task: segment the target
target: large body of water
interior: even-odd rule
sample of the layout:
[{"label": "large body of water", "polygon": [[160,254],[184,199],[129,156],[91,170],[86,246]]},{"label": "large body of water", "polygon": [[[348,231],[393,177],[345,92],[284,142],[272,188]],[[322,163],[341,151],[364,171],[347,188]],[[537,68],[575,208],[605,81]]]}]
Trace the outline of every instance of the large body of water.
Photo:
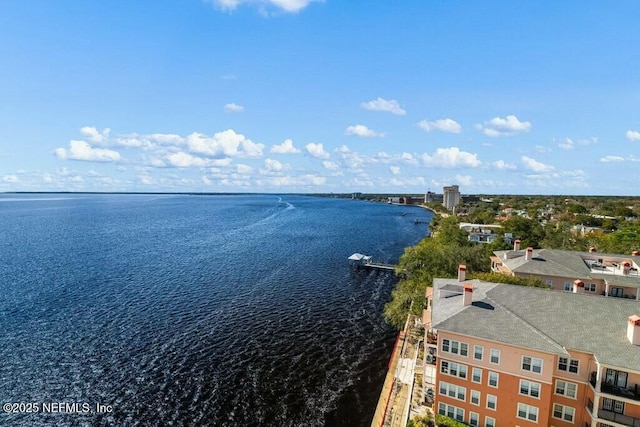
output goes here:
[{"label": "large body of water", "polygon": [[[414,219],[429,220],[432,213],[421,209],[349,200],[295,196],[83,195],[4,195],[0,195],[0,403],[29,402],[38,404],[40,413],[27,415],[0,413],[0,425],[25,426],[52,425],[192,425],[363,426],[370,425],[396,332],[382,321],[383,306],[396,282],[393,274],[350,270],[346,257],[357,251],[383,261],[396,262],[406,246],[416,244],[426,233],[425,224],[414,225]],[[79,414],[42,413],[45,402],[90,404],[91,412]],[[96,403],[110,406],[111,412],[94,413]]]}]

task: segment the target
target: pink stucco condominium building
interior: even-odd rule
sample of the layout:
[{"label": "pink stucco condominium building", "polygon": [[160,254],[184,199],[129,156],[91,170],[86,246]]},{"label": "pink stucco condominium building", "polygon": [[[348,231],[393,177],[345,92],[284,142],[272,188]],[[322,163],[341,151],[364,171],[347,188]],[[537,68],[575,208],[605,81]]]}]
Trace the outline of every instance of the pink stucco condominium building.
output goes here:
[{"label": "pink stucco condominium building", "polygon": [[548,249],[538,249],[528,248],[521,250],[519,246],[520,242],[516,239],[513,250],[505,251],[496,251],[491,258],[492,271],[513,276],[538,278],[555,290],[562,290],[567,292],[591,294],[640,300],[640,257],[637,250],[628,255],[598,253],[595,248],[591,248],[589,252],[582,252]]},{"label": "pink stucco condominium building", "polygon": [[460,268],[458,279],[435,279],[427,294],[427,303],[423,319],[426,331],[426,362],[435,365],[435,411],[473,426],[509,427],[556,426],[603,427],[640,426],[640,304],[634,300],[615,298],[595,297],[584,293],[559,292],[548,289],[499,284],[477,280],[465,280],[465,269]]}]

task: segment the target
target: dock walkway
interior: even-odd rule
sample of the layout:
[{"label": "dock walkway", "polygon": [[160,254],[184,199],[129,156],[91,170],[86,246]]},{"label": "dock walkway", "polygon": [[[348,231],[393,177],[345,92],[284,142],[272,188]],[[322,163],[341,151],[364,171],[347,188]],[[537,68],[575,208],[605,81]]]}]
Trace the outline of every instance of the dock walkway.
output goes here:
[{"label": "dock walkway", "polygon": [[355,253],[348,258],[348,259],[351,266],[355,266],[357,268],[368,268],[372,269],[394,271],[395,269],[395,265],[373,261],[372,257],[358,253]]}]

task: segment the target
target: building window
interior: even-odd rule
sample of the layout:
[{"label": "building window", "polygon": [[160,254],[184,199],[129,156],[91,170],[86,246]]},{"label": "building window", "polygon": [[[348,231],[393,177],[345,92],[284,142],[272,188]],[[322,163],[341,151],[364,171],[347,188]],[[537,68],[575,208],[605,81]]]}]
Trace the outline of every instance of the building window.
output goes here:
[{"label": "building window", "polygon": [[596,284],[592,283],[588,283],[590,284],[585,284],[584,288],[585,292],[595,292],[596,290]]},{"label": "building window", "polygon": [[624,402],[623,402],[608,398],[603,398],[603,400],[602,409],[613,412],[621,414],[625,413],[624,412]]},{"label": "building window", "polygon": [[546,279],[546,285],[552,287],[553,285],[553,280],[550,279]]},{"label": "building window", "polygon": [[575,409],[574,408],[558,404],[554,404],[553,411],[553,418],[561,419],[569,422],[573,422],[575,413]]},{"label": "building window", "polygon": [[438,409],[438,413],[461,422],[464,422],[464,409],[460,408],[450,405],[442,403],[439,403]]},{"label": "building window", "polygon": [[441,366],[440,371],[441,373],[464,379],[468,378],[467,377],[467,366],[465,365],[459,364],[455,362],[447,361],[441,361]]},{"label": "building window", "polygon": [[573,290],[573,284],[570,282],[565,282],[564,285],[564,291],[567,292],[572,292]]},{"label": "building window", "polygon": [[443,338],[441,347],[443,352],[464,356],[466,357],[468,354],[468,344],[454,340],[444,339]]},{"label": "building window", "polygon": [[577,394],[577,384],[560,380],[556,380],[555,394],[562,395],[571,398],[575,399]]},{"label": "building window", "polygon": [[470,412],[469,415],[469,425],[475,427],[479,426],[479,414],[474,412]]},{"label": "building window", "polygon": [[456,399],[464,401],[466,400],[466,387],[459,386],[442,381],[439,381],[439,394],[450,397]]},{"label": "building window", "polygon": [[495,349],[491,349],[490,354],[490,362],[495,364],[499,364],[500,362],[500,350]]},{"label": "building window", "polygon": [[487,416],[486,418],[485,416],[485,427],[495,427],[496,423],[495,419]]},{"label": "building window", "polygon": [[472,381],[476,383],[481,383],[482,381],[482,369],[473,367],[475,368],[472,368]]},{"label": "building window", "polygon": [[498,373],[493,372],[489,372],[488,375],[488,385],[492,387],[498,387],[499,375]]},{"label": "building window", "polygon": [[558,362],[558,370],[559,370],[576,374],[579,372],[579,359],[572,359],[565,357],[559,357]]},{"label": "building window", "polygon": [[484,350],[483,346],[478,345],[474,345],[474,359],[478,360],[482,360],[483,358],[483,350]]},{"label": "building window", "polygon": [[522,370],[540,374],[542,371],[542,366],[543,362],[542,359],[526,356],[522,356]]},{"label": "building window", "polygon": [[538,408],[536,407],[521,403],[518,403],[517,412],[517,417],[520,418],[535,422],[537,422],[538,414]]},{"label": "building window", "polygon": [[479,406],[480,404],[481,395],[480,391],[475,390],[471,390],[470,397],[470,403],[474,405]]},{"label": "building window", "polygon": [[525,380],[520,380],[520,389],[519,394],[525,395],[536,398],[540,398],[540,385],[541,384]]},{"label": "building window", "polygon": [[497,397],[493,395],[489,394],[487,394],[487,396],[486,407],[489,409],[496,410],[497,404]]}]

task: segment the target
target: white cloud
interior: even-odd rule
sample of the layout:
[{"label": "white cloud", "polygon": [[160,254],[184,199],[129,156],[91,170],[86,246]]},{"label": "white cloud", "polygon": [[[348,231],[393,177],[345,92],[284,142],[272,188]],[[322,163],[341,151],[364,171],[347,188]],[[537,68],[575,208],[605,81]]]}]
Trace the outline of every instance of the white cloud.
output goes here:
[{"label": "white cloud", "polygon": [[573,140],[569,138],[566,138],[563,140],[558,144],[559,148],[566,150],[572,150],[575,148]]},{"label": "white cloud", "polygon": [[506,118],[496,117],[484,123],[484,125],[477,124],[476,128],[481,131],[485,135],[491,137],[511,136],[527,132],[531,129],[531,122],[522,122],[514,115],[508,115]]},{"label": "white cloud", "polygon": [[449,148],[438,148],[432,156],[426,153],[422,154],[422,160],[425,166],[445,168],[477,167],[481,165],[481,161],[477,159],[477,154],[473,154],[465,151],[460,151],[458,147],[451,147]]},{"label": "white cloud", "polygon": [[9,183],[15,183],[19,182],[19,179],[17,175],[6,175],[3,177],[3,181]]},{"label": "white cloud", "polygon": [[232,103],[225,104],[224,109],[224,110],[228,112],[232,112],[239,113],[244,111],[244,107],[240,105],[233,103]]},{"label": "white cloud", "polygon": [[233,157],[237,156],[246,157],[261,157],[264,144],[254,143],[243,135],[236,133],[232,128],[224,131],[216,133],[211,137],[195,132],[186,137],[186,142],[191,152],[212,157]]},{"label": "white cloud", "polygon": [[399,166],[390,166],[389,168],[390,172],[394,175],[399,175],[401,171]]},{"label": "white cloud", "polygon": [[405,115],[406,111],[400,107],[399,103],[395,100],[388,100],[378,97],[377,99],[367,102],[361,103],[360,107],[368,110],[389,112],[398,115]]},{"label": "white cloud", "polygon": [[465,186],[470,186],[474,185],[474,180],[472,176],[468,175],[456,175],[455,178],[456,182],[460,185]]},{"label": "white cloud", "polygon": [[608,163],[619,162],[624,162],[625,160],[625,158],[621,156],[608,155],[601,158],[600,157],[600,162]]},{"label": "white cloud", "polygon": [[327,159],[331,156],[325,150],[324,152],[323,144],[321,143],[310,143],[305,146],[305,148],[309,154],[313,157],[320,159]]},{"label": "white cloud", "polygon": [[206,176],[202,176],[201,179],[202,183],[206,185],[210,186],[214,183],[213,182],[210,178]]},{"label": "white cloud", "polygon": [[82,127],[80,131],[82,135],[88,138],[91,142],[99,144],[103,143],[108,140],[110,129],[108,128],[103,129],[100,133],[95,127],[86,126]]},{"label": "white cloud", "polygon": [[289,167],[288,165],[282,164],[282,163],[278,161],[273,159],[267,158],[265,161],[265,170],[271,172],[281,172],[288,169]]},{"label": "white cloud", "polygon": [[290,176],[274,177],[269,179],[269,183],[274,186],[318,186],[322,185],[326,183],[326,177],[309,174],[299,176]]},{"label": "white cloud", "polygon": [[495,169],[502,170],[513,170],[517,169],[516,165],[509,163],[506,162],[502,160],[497,160],[492,164]]},{"label": "white cloud", "polygon": [[151,176],[144,174],[146,175],[139,175],[138,178],[139,182],[144,185],[153,185],[154,183],[153,178],[152,180]]},{"label": "white cloud", "polygon": [[551,148],[544,146],[540,145],[536,145],[535,147],[535,151],[539,153],[547,153],[552,151]]},{"label": "white cloud", "polygon": [[367,137],[367,138],[374,137],[384,137],[384,133],[378,133],[370,129],[364,125],[356,124],[358,125],[353,125],[346,128],[345,134],[350,136]]},{"label": "white cloud", "polygon": [[435,131],[439,131],[451,133],[460,133],[462,129],[461,125],[454,120],[449,118],[441,119],[434,121],[421,120],[418,124],[419,127],[427,132]]},{"label": "white cloud", "polygon": [[389,185],[397,187],[408,187],[417,186],[422,187],[426,186],[426,180],[422,177],[412,177],[404,178],[392,177],[388,182]]},{"label": "white cloud", "polygon": [[626,138],[630,141],[640,141],[640,132],[636,131],[628,130],[626,133]]},{"label": "white cloud", "polygon": [[98,148],[92,148],[87,142],[83,141],[72,140],[69,144],[69,149],[62,148],[58,148],[53,152],[57,158],[61,160],[69,159],[73,160],[105,162],[119,161],[121,158],[118,152],[113,150]]},{"label": "white cloud", "polygon": [[267,5],[289,13],[297,13],[308,6],[310,3],[325,0],[211,0],[213,4],[222,9],[231,11],[236,9],[239,5],[248,4],[257,5],[262,11]]},{"label": "white cloud", "polygon": [[[206,159],[199,157],[194,156],[184,152],[180,151],[180,152],[170,154],[166,157],[168,161],[171,166],[183,168],[190,167],[205,167],[209,165],[210,161]],[[156,164],[152,165],[156,167]]]},{"label": "white cloud", "polygon": [[545,164],[527,156],[521,156],[521,160],[525,168],[532,171],[539,173],[550,172],[554,170],[553,166]]},{"label": "white cloud", "polygon": [[253,170],[253,168],[251,166],[243,164],[237,164],[236,167],[236,172],[241,175],[248,175],[252,174]]},{"label": "white cloud", "polygon": [[340,167],[339,166],[337,163],[326,160],[322,161],[322,164],[325,169],[332,170],[336,170]]},{"label": "white cloud", "polygon": [[295,148],[291,139],[287,139],[280,144],[272,146],[270,151],[273,153],[284,154],[296,154],[301,153],[301,149]]}]

